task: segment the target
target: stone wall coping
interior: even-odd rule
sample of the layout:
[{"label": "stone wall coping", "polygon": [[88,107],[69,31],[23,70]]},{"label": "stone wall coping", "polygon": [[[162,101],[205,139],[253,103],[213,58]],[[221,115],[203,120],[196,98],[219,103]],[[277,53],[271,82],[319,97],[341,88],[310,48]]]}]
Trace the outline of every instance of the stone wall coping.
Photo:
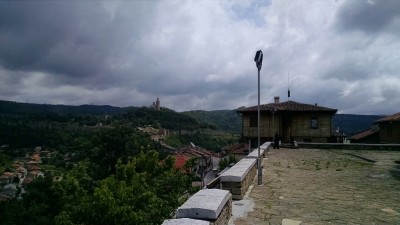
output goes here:
[{"label": "stone wall coping", "polygon": [[272,142],[266,142],[260,146],[260,149],[264,149],[265,150],[269,148],[272,144]]},{"label": "stone wall coping", "polygon": [[256,163],[257,159],[253,158],[244,158],[241,160],[224,173],[220,175],[221,181],[222,182],[241,182],[246,176],[251,169]]},{"label": "stone wall coping", "polygon": [[177,209],[177,213],[176,218],[183,218],[202,219],[213,220],[217,219],[223,208],[232,196],[230,192],[225,190],[217,189],[204,189],[199,191],[189,198],[182,206]]},{"label": "stone wall coping", "polygon": [[[255,149],[249,154],[247,154],[249,155],[245,157],[250,158],[258,158],[258,149],[259,148]],[[260,147],[260,154],[261,158],[264,153],[265,151],[266,150]]]},{"label": "stone wall coping", "polygon": [[187,218],[182,218],[178,219],[172,219],[166,220],[161,224],[164,225],[210,225],[210,222],[202,220],[199,220]]}]

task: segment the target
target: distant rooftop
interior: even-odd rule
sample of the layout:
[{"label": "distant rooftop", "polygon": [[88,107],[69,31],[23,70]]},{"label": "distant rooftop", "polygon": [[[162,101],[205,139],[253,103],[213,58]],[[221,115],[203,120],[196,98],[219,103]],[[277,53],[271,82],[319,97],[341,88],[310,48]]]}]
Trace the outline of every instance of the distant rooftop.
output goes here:
[{"label": "distant rooftop", "polygon": [[374,122],[376,123],[385,122],[396,121],[400,121],[400,112],[389,116],[387,116],[376,121]]},{"label": "distant rooftop", "polygon": [[[288,101],[284,102],[272,103],[260,105],[260,111],[271,111],[275,110],[276,112],[283,111],[302,111],[306,112],[313,111],[323,111],[327,112],[336,113],[338,109],[333,109],[321,106],[308,104],[300,103],[293,101]],[[242,113],[251,112],[255,112],[258,110],[258,106],[250,106],[252,107],[242,108],[238,109],[237,112]]]},{"label": "distant rooftop", "polygon": [[367,130],[366,130],[354,135],[351,137],[350,138],[350,139],[355,140],[359,140],[371,135],[376,133],[380,131],[378,129],[372,130],[374,129],[369,129]]}]

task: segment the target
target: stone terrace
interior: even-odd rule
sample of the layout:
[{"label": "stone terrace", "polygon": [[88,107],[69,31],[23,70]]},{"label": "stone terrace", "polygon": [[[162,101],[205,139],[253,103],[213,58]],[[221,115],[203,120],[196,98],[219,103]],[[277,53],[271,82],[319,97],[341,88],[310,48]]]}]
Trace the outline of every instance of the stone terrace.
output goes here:
[{"label": "stone terrace", "polygon": [[281,149],[277,150],[271,149],[263,163],[264,168],[263,175],[263,185],[257,186],[257,178],[253,182],[253,187],[242,202],[233,202],[235,212],[235,205],[243,205],[243,201],[247,206],[247,212],[238,217],[234,215],[229,224],[241,225],[262,224],[281,225],[283,219],[302,221],[302,225],[311,224],[315,225],[324,224],[400,224],[400,151],[365,151],[302,149]]}]

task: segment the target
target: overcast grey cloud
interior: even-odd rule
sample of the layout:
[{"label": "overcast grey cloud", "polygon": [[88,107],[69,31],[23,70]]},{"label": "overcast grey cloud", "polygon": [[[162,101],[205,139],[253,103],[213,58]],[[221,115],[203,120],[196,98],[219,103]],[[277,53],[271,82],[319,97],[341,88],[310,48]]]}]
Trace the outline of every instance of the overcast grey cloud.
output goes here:
[{"label": "overcast grey cloud", "polygon": [[255,52],[260,49],[264,52],[264,60],[261,72],[261,103],[273,102],[273,96],[281,96],[282,101],[287,100],[287,88],[291,89],[291,100],[335,108],[341,113],[374,114],[392,114],[400,110],[400,79],[398,75],[400,68],[400,1],[384,0],[380,1],[348,0],[316,1],[264,0],[235,1],[221,0],[189,1],[183,0],[149,1],[0,1],[0,99],[13,101],[56,104],[105,104],[117,106],[135,106],[150,105],[158,96],[163,106],[179,111],[198,109],[210,110],[219,109],[233,109],[257,104],[257,70],[253,60]]}]

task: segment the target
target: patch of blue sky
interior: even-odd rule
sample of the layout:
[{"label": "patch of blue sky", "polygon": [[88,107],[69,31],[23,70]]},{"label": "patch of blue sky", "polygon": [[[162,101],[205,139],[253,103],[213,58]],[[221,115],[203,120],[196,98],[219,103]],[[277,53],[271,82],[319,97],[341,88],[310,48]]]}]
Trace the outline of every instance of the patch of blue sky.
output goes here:
[{"label": "patch of blue sky", "polygon": [[240,20],[246,20],[256,25],[257,26],[263,26],[265,23],[264,15],[262,13],[262,9],[267,7],[270,5],[272,0],[250,0],[246,1],[246,0],[243,1],[239,0],[240,1],[235,1],[230,7],[234,18]]}]

